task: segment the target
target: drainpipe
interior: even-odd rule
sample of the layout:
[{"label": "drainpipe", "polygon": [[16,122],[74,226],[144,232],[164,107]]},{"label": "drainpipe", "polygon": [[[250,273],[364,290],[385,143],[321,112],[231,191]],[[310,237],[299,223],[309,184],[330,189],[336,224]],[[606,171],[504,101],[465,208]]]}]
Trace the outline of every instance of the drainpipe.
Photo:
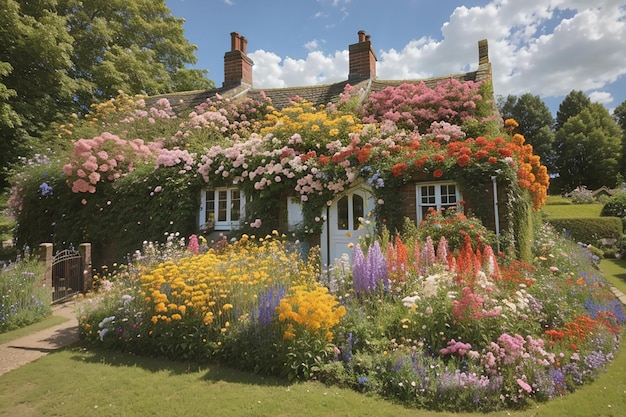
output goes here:
[{"label": "drainpipe", "polygon": [[500,253],[500,237],[499,222],[498,199],[498,194],[497,187],[496,176],[491,176],[493,187],[493,195],[494,209],[495,225],[495,229],[497,241],[497,252]]}]

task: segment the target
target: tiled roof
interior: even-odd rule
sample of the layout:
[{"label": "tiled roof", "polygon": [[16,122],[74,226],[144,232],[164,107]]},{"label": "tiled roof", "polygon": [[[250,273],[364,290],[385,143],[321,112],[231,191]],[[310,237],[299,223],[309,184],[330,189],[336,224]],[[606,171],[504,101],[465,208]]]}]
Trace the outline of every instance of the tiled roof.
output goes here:
[{"label": "tiled roof", "polygon": [[220,88],[209,90],[193,91],[165,94],[151,97],[145,100],[148,105],[161,98],[167,98],[173,107],[182,107],[192,108],[219,94],[227,98],[248,97],[259,99],[263,93],[271,99],[274,107],[281,109],[290,105],[290,100],[296,96],[318,105],[327,104],[338,100],[346,85],[348,84],[365,91],[364,98],[372,92],[378,92],[389,86],[397,86],[404,83],[416,84],[423,82],[429,87],[435,87],[438,83],[452,79],[463,81],[482,81],[491,76],[491,67],[489,63],[479,65],[477,71],[424,79],[410,80],[383,80],[373,79],[347,80],[332,84],[282,88],[258,89],[252,88],[243,84],[234,88]]}]

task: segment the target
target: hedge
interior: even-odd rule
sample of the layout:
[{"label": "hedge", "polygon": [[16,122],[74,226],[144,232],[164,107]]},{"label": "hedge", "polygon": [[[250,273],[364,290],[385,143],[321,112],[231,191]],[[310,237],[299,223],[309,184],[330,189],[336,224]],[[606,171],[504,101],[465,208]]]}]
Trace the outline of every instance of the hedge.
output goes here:
[{"label": "hedge", "polygon": [[602,217],[598,218],[552,218],[547,220],[557,231],[564,231],[574,240],[578,242],[589,243],[595,242],[603,238],[613,238],[618,239],[622,236],[623,230],[622,220],[618,217]]}]

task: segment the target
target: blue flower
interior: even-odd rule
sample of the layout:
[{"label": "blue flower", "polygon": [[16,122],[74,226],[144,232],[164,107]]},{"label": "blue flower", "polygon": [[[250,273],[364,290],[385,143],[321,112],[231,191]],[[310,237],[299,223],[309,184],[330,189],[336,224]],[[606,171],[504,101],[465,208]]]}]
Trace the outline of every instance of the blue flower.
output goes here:
[{"label": "blue flower", "polygon": [[42,196],[52,195],[52,187],[45,182],[44,182],[39,186],[39,190]]}]

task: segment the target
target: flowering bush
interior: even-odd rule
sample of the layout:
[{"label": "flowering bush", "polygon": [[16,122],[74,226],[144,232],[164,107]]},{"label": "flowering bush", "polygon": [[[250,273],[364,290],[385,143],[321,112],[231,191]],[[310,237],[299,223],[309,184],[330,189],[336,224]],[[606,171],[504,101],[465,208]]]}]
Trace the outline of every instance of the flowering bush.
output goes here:
[{"label": "flowering bush", "polygon": [[45,266],[34,258],[28,257],[11,264],[0,267],[0,333],[10,331],[39,321],[51,314],[51,291],[40,285]]},{"label": "flowering bush", "polygon": [[[85,304],[80,319],[82,337],[101,346],[202,361],[215,360],[256,372],[281,375],[287,378],[315,379],[389,397],[412,406],[437,410],[482,411],[528,406],[530,400],[541,401],[563,395],[596,378],[613,356],[619,344],[620,326],[626,319],[623,308],[588,261],[588,255],[544,226],[536,231],[533,266],[496,255],[488,244],[472,244],[467,233],[460,251],[448,251],[445,235],[435,244],[430,236],[424,241],[385,237],[364,246],[355,245],[354,268],[342,261],[324,278],[327,288],[316,281],[320,272],[274,234],[261,239],[246,236],[233,244],[221,243],[213,249],[203,245],[180,243],[168,249],[174,260],[154,263],[154,256],[138,255],[133,274],[118,274],[115,281],[101,286],[100,303]],[[140,268],[142,258],[153,266]]]}]

